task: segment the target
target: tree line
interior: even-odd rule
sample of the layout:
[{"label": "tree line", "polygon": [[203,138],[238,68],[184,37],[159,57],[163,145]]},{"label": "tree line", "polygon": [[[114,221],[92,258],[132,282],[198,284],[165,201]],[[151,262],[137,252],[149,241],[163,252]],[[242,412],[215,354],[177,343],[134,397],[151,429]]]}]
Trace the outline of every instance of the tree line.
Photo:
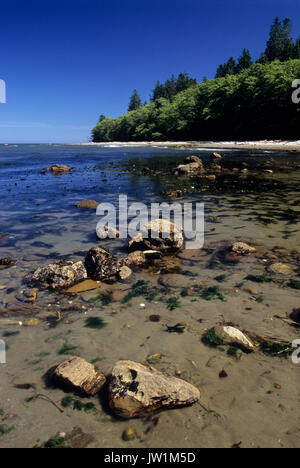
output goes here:
[{"label": "tree line", "polygon": [[300,77],[300,38],[294,42],[291,37],[292,31],[290,19],[286,19],[281,22],[277,17],[271,27],[270,35],[266,49],[254,64],[249,50],[245,49],[237,62],[231,57],[228,62],[218,68],[215,80],[204,78],[200,84],[186,73],[181,73],[177,78],[172,76],[164,83],[157,82],[150,98],[150,103],[143,103],[136,89],[131,97],[127,113],[115,119],[107,118],[102,115],[92,131],[92,137],[94,142],[109,141],[126,141],[219,139],[292,138],[299,136],[300,112],[298,106],[292,103],[291,96],[292,91],[291,86],[292,81]]},{"label": "tree line", "polygon": [[[268,43],[267,42],[265,51],[261,53],[259,58],[256,63],[265,64],[273,62],[274,60],[278,60],[282,62],[294,59],[300,59],[300,36],[295,42],[292,37],[292,22],[288,17],[281,22],[277,16],[271,26]],[[254,63],[249,49],[243,49],[243,52],[237,61],[231,56],[227,62],[219,66],[216,73],[216,78],[220,78],[230,74],[237,74],[250,67]]]}]

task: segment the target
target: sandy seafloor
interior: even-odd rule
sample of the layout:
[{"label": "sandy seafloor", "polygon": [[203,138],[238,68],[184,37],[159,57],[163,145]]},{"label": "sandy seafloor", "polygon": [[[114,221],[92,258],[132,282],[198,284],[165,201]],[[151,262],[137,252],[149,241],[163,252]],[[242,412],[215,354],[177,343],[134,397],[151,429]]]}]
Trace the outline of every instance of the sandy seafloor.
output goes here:
[{"label": "sandy seafloor", "polygon": [[[260,284],[244,280],[249,275],[266,274],[266,267],[272,262],[281,261],[294,267],[293,279],[297,280],[299,273],[299,258],[295,252],[299,247],[299,153],[218,150],[232,167],[248,164],[249,178],[254,177],[254,188],[249,192],[232,188],[215,192],[210,188],[202,192],[193,189],[194,181],[179,181],[165,176],[144,176],[124,170],[124,162],[135,160],[137,165],[152,159],[156,167],[172,159],[180,161],[187,155],[194,154],[207,161],[211,153],[209,148],[100,147],[96,145],[84,146],[12,145],[0,148],[0,196],[1,233],[9,233],[0,242],[0,257],[11,256],[19,261],[14,267],[0,272],[0,316],[0,337],[8,345],[6,365],[0,365],[0,425],[12,430],[0,437],[0,447],[32,447],[45,441],[61,431],[68,433],[77,426],[94,437],[89,447],[123,447],[178,448],[231,447],[238,443],[242,448],[287,447],[300,447],[299,375],[300,367],[292,363],[291,357],[274,357],[259,352],[244,356],[239,360],[227,355],[224,349],[207,347],[201,339],[205,331],[221,322],[232,322],[242,329],[291,341],[299,337],[299,330],[278,318],[287,318],[299,304],[299,291],[288,286],[289,278],[276,277],[272,283]],[[117,195],[127,193],[131,201],[163,201],[161,193],[165,187],[179,187],[182,183],[187,191],[182,201],[204,201],[206,207],[205,250],[192,256],[186,251],[173,261],[178,273],[135,272],[130,284],[103,285],[97,290],[72,297],[41,291],[32,309],[13,312],[20,303],[16,298],[23,285],[23,277],[38,267],[61,258],[83,259],[88,250],[98,243],[95,233],[97,218],[94,211],[80,211],[73,205],[83,199],[117,202]],[[155,419],[124,421],[115,418],[98,397],[92,399],[98,412],[88,414],[68,408],[62,413],[46,398],[30,398],[40,394],[49,398],[59,406],[65,392],[45,386],[43,375],[65,358],[58,353],[65,344],[75,347],[73,352],[96,364],[102,372],[108,375],[117,359],[128,359],[143,363],[149,355],[159,353],[163,355],[156,368],[181,377],[197,386],[201,392],[201,403],[188,408],[163,412]],[[236,265],[225,264],[213,258],[217,249],[234,241],[243,241],[255,246],[258,252],[256,256],[244,258]],[[141,296],[124,305],[120,302],[137,280],[147,281],[150,288],[158,288],[160,294],[152,302]],[[182,290],[195,286],[206,287],[218,285],[226,300],[205,301],[198,294],[181,297]],[[58,177],[41,171],[53,163],[67,164],[73,168],[69,174]],[[126,256],[126,242],[121,241],[103,241],[104,246],[120,257]],[[88,316],[103,318],[107,324],[101,331],[84,327]],[[130,426],[135,428],[139,437],[129,443],[122,440],[122,432]],[[166,325],[174,325],[179,322],[187,323],[184,334],[166,333]],[[171,311],[160,298],[180,297],[181,307]],[[40,319],[36,326],[26,327],[7,323],[23,321],[32,316]],[[100,301],[91,302],[100,294],[110,294],[113,301],[104,307]],[[253,161],[265,164],[274,170],[274,174],[265,175],[260,167],[252,167]],[[53,319],[60,309],[63,320],[53,326]],[[152,314],[160,314],[161,320],[155,323],[147,319]],[[219,284],[214,278],[224,274],[227,280]],[[223,368],[229,376],[225,380],[218,377]],[[279,254],[273,251],[276,246],[285,249]],[[8,332],[20,332],[14,336],[2,337]],[[16,388],[30,383],[34,388]]]}]

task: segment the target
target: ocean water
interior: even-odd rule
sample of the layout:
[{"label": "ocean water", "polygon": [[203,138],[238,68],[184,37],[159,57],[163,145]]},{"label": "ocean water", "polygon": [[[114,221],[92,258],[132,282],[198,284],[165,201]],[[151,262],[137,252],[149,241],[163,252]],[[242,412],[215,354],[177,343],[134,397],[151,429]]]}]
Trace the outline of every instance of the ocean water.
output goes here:
[{"label": "ocean water", "polygon": [[[223,171],[213,184],[196,179],[175,178],[171,170],[188,155],[195,154],[208,164],[212,150],[141,147],[115,147],[60,145],[0,145],[0,235],[0,257],[11,257],[18,261],[14,267],[0,271],[0,338],[7,344],[7,364],[0,364],[1,383],[0,388],[0,424],[13,429],[0,437],[0,447],[31,447],[49,439],[60,431],[69,433],[76,425],[93,436],[92,447],[188,447],[231,446],[243,440],[243,446],[300,446],[297,411],[299,368],[286,359],[257,353],[237,360],[218,349],[208,347],[201,341],[205,331],[219,323],[232,323],[244,330],[276,336],[291,342],[299,336],[299,331],[283,321],[299,304],[299,291],[289,286],[290,279],[299,279],[300,154],[253,151],[221,151]],[[98,218],[94,210],[80,210],[74,205],[85,198],[118,205],[118,195],[127,195],[130,202],[137,201],[146,203],[167,201],[162,196],[163,190],[179,188],[185,192],[180,203],[196,201],[205,203],[205,243],[203,252],[183,252],[156,268],[134,272],[131,283],[101,284],[98,290],[74,296],[39,291],[35,305],[25,306],[17,299],[24,288],[24,278],[38,267],[60,259],[83,260],[89,249],[99,243],[95,231]],[[61,390],[47,387],[43,375],[69,355],[77,354],[94,363],[108,376],[116,360],[123,359],[145,362],[147,357],[159,353],[162,357],[156,368],[179,376],[201,388],[201,406],[162,413],[155,424],[151,419],[131,422],[140,437],[126,443],[121,436],[130,423],[115,418],[101,398],[95,398],[96,414],[87,414],[68,408],[61,414],[49,399],[59,405],[65,394]],[[255,257],[247,257],[235,265],[221,262],[218,250],[234,241],[244,241],[256,246],[258,253]],[[287,278],[275,278],[272,283],[257,284],[246,280],[248,275],[266,275],[268,266],[275,261],[289,264],[294,272]],[[106,241],[100,243],[121,258],[127,254],[127,240]],[[139,296],[124,302],[134,283],[144,280],[152,295]],[[218,286],[224,300],[204,301],[200,293],[212,286]],[[71,172],[57,177],[44,169],[56,163],[71,166]],[[85,327],[87,317],[99,317],[107,323],[103,330],[93,330]],[[167,333],[167,327],[180,322],[187,324],[184,334]],[[35,326],[24,326],[27,318],[38,318]],[[149,315],[160,314],[160,322],[149,322]],[[170,309],[168,300],[176,298],[178,307]],[[224,367],[229,379],[221,380],[218,376]],[[275,384],[282,386],[281,392],[273,390]],[[46,400],[37,397],[39,393],[47,396]],[[103,296],[111,298],[108,302],[102,301]],[[221,284],[215,279],[224,276]],[[248,174],[240,172],[247,167]],[[68,346],[69,352],[61,353]],[[273,173],[265,173],[268,167]]]}]

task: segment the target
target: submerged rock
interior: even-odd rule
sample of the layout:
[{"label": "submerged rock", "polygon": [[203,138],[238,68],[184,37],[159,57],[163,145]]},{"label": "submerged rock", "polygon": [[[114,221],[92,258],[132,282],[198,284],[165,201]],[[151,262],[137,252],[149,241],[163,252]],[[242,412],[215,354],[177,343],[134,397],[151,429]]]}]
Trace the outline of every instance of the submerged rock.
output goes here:
[{"label": "submerged rock", "polygon": [[88,253],[85,259],[85,267],[89,278],[90,278],[96,281],[100,281],[114,276],[118,273],[119,269],[118,262],[116,258],[111,253],[106,250],[99,247],[93,247]]},{"label": "submerged rock", "polygon": [[200,393],[198,389],[192,385],[184,381],[174,377],[169,376],[152,368],[130,361],[118,361],[113,369],[109,390],[110,394],[110,405],[112,410],[119,416],[126,419],[143,416],[154,411],[165,409],[177,408],[195,404],[200,398]]},{"label": "submerged rock", "polygon": [[52,166],[45,169],[48,171],[50,171],[55,174],[61,174],[66,173],[71,171],[71,168],[67,166],[63,165],[55,164]]},{"label": "submerged rock", "polygon": [[98,281],[88,280],[86,280],[82,282],[74,286],[73,286],[67,290],[66,289],[66,293],[72,294],[76,294],[84,292],[91,291],[97,289],[101,286],[101,283]]},{"label": "submerged rock", "polygon": [[0,258],[0,270],[11,268],[13,266],[18,262],[10,257],[3,257],[5,258]]},{"label": "submerged rock", "polygon": [[248,352],[252,352],[256,349],[249,337],[236,328],[229,326],[219,326],[214,328],[216,335],[224,341],[222,342],[232,345],[238,345],[244,350]]},{"label": "submerged rock", "polygon": [[53,374],[53,379],[58,386],[65,390],[72,390],[78,392],[78,391],[93,396],[97,394],[106,382],[105,376],[101,373],[97,372],[94,366],[83,359],[79,357],[72,357],[72,358],[61,363],[55,370]]},{"label": "submerged rock", "polygon": [[49,288],[55,290],[70,288],[72,286],[82,281],[87,278],[87,273],[85,268],[82,262],[65,261],[63,260],[45,267],[41,267],[36,270],[33,275],[27,278],[27,281],[33,285],[44,288]]},{"label": "submerged rock", "polygon": [[182,198],[183,194],[183,191],[181,190],[168,190],[164,192],[163,191],[163,195],[166,199],[167,198],[175,199]]},{"label": "submerged rock", "polygon": [[99,203],[93,200],[83,200],[85,201],[81,201],[75,205],[77,206],[75,207],[86,209],[96,209],[98,207]]},{"label": "submerged rock", "polygon": [[248,255],[252,254],[256,252],[256,248],[252,247],[245,243],[241,242],[237,242],[232,245],[231,251],[237,254],[242,255]]},{"label": "submerged rock", "polygon": [[129,267],[130,268],[140,268],[144,266],[147,262],[144,252],[140,251],[136,251],[131,253],[120,262],[120,267],[125,266]]},{"label": "submerged rock", "polygon": [[150,222],[145,226],[143,228],[141,233],[131,241],[129,243],[129,251],[146,251],[150,250],[154,251],[158,251],[163,254],[167,254],[176,252],[182,248],[184,241],[181,229],[170,221],[158,219]]},{"label": "submerged rock", "polygon": [[289,265],[281,263],[277,263],[273,264],[268,267],[268,271],[273,274],[284,275],[288,276],[293,274],[294,271],[292,267]]},{"label": "submerged rock", "polygon": [[20,292],[16,297],[19,301],[23,302],[32,303],[36,301],[37,299],[38,289],[36,288],[27,288],[27,289],[20,291]]}]

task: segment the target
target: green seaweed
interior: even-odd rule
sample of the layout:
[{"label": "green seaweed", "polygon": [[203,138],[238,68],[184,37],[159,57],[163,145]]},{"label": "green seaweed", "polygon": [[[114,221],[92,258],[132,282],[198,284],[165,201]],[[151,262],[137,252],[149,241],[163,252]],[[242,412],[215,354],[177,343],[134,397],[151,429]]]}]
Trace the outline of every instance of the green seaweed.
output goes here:
[{"label": "green seaweed", "polygon": [[10,427],[6,425],[0,425],[0,436],[2,436],[8,434],[12,431],[13,431],[15,427],[13,426]]},{"label": "green seaweed", "polygon": [[211,345],[216,346],[222,346],[225,344],[223,340],[218,336],[213,328],[212,328],[205,333],[204,337],[203,337],[205,341]]},{"label": "green seaweed", "polygon": [[272,278],[268,277],[264,275],[249,275],[244,279],[246,280],[258,283],[269,283],[273,281]]},{"label": "green seaweed", "polygon": [[96,408],[93,402],[84,403],[81,401],[70,396],[66,396],[68,397],[64,397],[61,401],[61,406],[65,408],[67,408],[71,407],[75,411],[79,411],[79,412],[83,411],[87,413],[96,411]]},{"label": "green seaweed", "polygon": [[264,296],[260,296],[255,300],[259,303],[263,303],[265,299]]},{"label": "green seaweed", "polygon": [[282,356],[291,354],[292,350],[292,346],[286,346],[279,343],[271,343],[266,341],[262,341],[264,342],[261,342],[260,347],[263,352],[267,354],[276,355],[280,355]]},{"label": "green seaweed", "polygon": [[143,296],[147,298],[148,299],[152,300],[154,299],[153,292],[149,292],[149,290],[148,283],[142,280],[139,281],[133,285],[132,289],[123,299],[121,304],[125,304],[129,302],[134,298],[141,296]]},{"label": "green seaweed", "polygon": [[54,449],[67,448],[64,446],[65,440],[65,439],[61,437],[54,437],[52,438],[51,438],[45,443],[44,448],[47,449]]},{"label": "green seaweed", "polygon": [[201,298],[207,301],[211,301],[215,299],[218,299],[224,302],[226,301],[225,297],[220,291],[219,286],[213,286],[208,288],[202,293]]},{"label": "green seaweed", "polygon": [[167,300],[168,308],[168,309],[172,311],[176,309],[177,308],[179,308],[183,305],[180,302],[178,297],[172,297]]},{"label": "green seaweed", "polygon": [[2,336],[6,338],[16,336],[20,334],[20,331],[8,332],[9,331],[5,332],[4,332]]},{"label": "green seaweed", "polygon": [[221,283],[225,282],[228,276],[229,275],[223,274],[221,275],[220,275],[214,278],[215,280],[216,281],[220,283]]},{"label": "green seaweed", "polygon": [[72,346],[65,343],[62,347],[57,353],[59,354],[57,355],[69,355],[73,353],[77,348],[77,346]]},{"label": "green seaweed", "polygon": [[185,297],[189,296],[189,293],[187,289],[183,289],[181,293],[181,297]]},{"label": "green seaweed", "polygon": [[85,323],[85,327],[87,328],[96,329],[100,330],[107,326],[107,324],[102,318],[96,317],[90,317],[86,319]]},{"label": "green seaweed", "polygon": [[102,306],[106,306],[110,305],[113,301],[112,297],[110,295],[102,294],[100,296],[100,300],[102,304]]},{"label": "green seaweed", "polygon": [[291,280],[289,284],[290,287],[294,289],[299,290],[300,288],[300,281],[298,280]]}]

